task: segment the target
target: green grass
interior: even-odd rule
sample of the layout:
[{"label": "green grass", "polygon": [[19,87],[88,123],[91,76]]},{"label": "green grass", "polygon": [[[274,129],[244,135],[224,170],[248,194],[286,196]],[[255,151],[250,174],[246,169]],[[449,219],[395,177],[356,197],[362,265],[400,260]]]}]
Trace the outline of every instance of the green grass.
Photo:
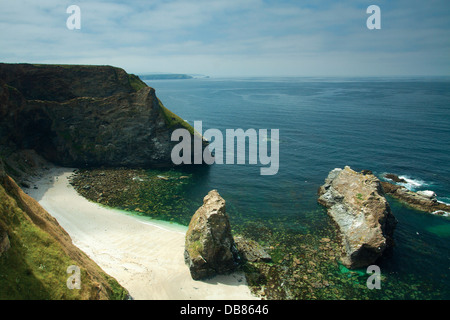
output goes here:
[{"label": "green grass", "polygon": [[200,240],[197,240],[192,243],[191,244],[190,250],[191,254],[200,255],[201,255],[201,252],[203,252],[203,246]]},{"label": "green grass", "polygon": [[158,99],[161,113],[165,120],[167,125],[171,128],[183,128],[187,129],[193,136],[195,133],[194,128],[187,122],[185,121],[177,115],[165,107],[162,102]]},{"label": "green grass", "polygon": [[5,189],[0,185],[0,211],[4,225],[8,226],[8,232],[11,248],[0,257],[0,280],[1,284],[0,299],[76,299],[78,292],[67,289],[66,284],[67,277],[66,268],[76,263],[66,256],[61,247],[49,235],[38,228],[26,218],[24,213],[13,199],[7,195]]},{"label": "green grass", "polygon": [[140,78],[133,74],[128,74],[128,78],[130,86],[137,92],[143,88],[147,87],[147,86]]},{"label": "green grass", "polygon": [[[86,270],[81,265],[81,290],[68,290],[66,283],[68,278],[67,267],[78,264],[66,254],[62,245],[46,232],[41,229],[28,219],[24,211],[20,208],[15,199],[8,194],[4,187],[0,184],[0,225],[7,231],[10,243],[10,248],[0,256],[0,300],[65,300],[86,299],[96,288],[96,284],[88,275]],[[114,279],[103,273],[103,277],[111,286],[112,293],[109,294],[112,299],[123,299],[126,293]]]}]

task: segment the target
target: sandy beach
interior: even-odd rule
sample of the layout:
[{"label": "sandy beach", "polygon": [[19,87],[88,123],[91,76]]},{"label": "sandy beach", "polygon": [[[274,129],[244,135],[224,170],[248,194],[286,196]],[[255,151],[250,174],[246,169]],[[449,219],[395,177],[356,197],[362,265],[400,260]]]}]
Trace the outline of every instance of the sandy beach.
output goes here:
[{"label": "sandy beach", "polygon": [[257,298],[251,294],[242,273],[220,276],[204,281],[193,281],[183,258],[186,227],[153,220],[148,220],[95,204],[80,196],[68,182],[68,177],[73,173],[73,169],[63,168],[51,168],[42,174],[32,184],[38,188],[25,189],[27,193],[38,201],[59,223],[70,235],[74,244],[82,250],[104,270],[128,290],[133,299],[202,300],[232,300],[239,299],[248,300]]}]

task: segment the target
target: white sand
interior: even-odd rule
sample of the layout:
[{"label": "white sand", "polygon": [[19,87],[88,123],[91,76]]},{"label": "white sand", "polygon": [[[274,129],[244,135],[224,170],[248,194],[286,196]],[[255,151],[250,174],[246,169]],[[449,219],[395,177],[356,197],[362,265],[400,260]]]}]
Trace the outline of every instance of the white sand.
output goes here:
[{"label": "white sand", "polygon": [[144,220],[119,211],[106,208],[91,202],[79,195],[68,182],[68,177],[72,174],[73,170],[65,168],[51,168],[33,184],[39,189],[26,189],[27,193],[38,201],[59,223],[70,235],[74,244],[83,251],[107,273],[116,279],[124,287],[128,290],[133,299],[166,299],[170,300],[207,299],[215,300],[220,299],[226,300],[241,299],[245,300],[256,299],[250,292],[242,273],[216,277],[206,281],[193,281],[188,268],[184,261],[184,240],[186,227],[151,220]]}]

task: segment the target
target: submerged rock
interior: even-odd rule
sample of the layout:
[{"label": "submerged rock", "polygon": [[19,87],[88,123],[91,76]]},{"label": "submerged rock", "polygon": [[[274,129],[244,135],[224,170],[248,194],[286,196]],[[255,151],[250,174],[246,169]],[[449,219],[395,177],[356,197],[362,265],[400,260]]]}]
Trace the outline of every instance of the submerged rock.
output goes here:
[{"label": "submerged rock", "polygon": [[271,256],[264,250],[262,246],[255,241],[239,236],[235,238],[235,242],[239,253],[241,258],[245,261],[252,262],[267,262],[271,261]]},{"label": "submerged rock", "polygon": [[203,204],[196,212],[191,219],[185,239],[185,261],[189,266],[192,278],[198,280],[208,278],[218,274],[228,273],[234,270],[239,265],[240,259],[231,231],[229,220],[225,208],[225,201],[216,190],[212,190],[204,197]]},{"label": "submerged rock", "polygon": [[325,181],[324,185],[319,188],[319,195],[318,202],[328,208],[328,213],[337,225],[342,235],[342,243],[344,254],[341,258],[342,263],[349,268],[355,268],[364,267],[374,263],[393,242],[392,237],[397,221],[391,212],[390,207],[384,196],[380,181],[372,174],[357,173],[347,166],[343,169],[335,169],[331,171]]},{"label": "submerged rock", "polygon": [[385,178],[393,181],[399,183],[407,183],[407,181],[405,179],[401,178],[398,176],[394,174],[389,173],[384,175]]}]

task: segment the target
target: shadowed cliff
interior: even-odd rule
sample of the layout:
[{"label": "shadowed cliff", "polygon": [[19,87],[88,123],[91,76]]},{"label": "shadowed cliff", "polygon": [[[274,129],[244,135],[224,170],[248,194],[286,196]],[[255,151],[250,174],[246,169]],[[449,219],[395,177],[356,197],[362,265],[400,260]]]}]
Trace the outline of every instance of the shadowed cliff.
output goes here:
[{"label": "shadowed cliff", "polygon": [[0,146],[8,150],[34,149],[39,154],[53,163],[65,166],[78,167],[94,166],[127,167],[139,167],[172,166],[171,151],[176,142],[170,142],[171,133],[178,128],[186,128],[193,134],[193,128],[187,123],[164,107],[157,97],[154,89],[149,87],[136,76],[126,73],[123,69],[107,66],[0,64]]}]

